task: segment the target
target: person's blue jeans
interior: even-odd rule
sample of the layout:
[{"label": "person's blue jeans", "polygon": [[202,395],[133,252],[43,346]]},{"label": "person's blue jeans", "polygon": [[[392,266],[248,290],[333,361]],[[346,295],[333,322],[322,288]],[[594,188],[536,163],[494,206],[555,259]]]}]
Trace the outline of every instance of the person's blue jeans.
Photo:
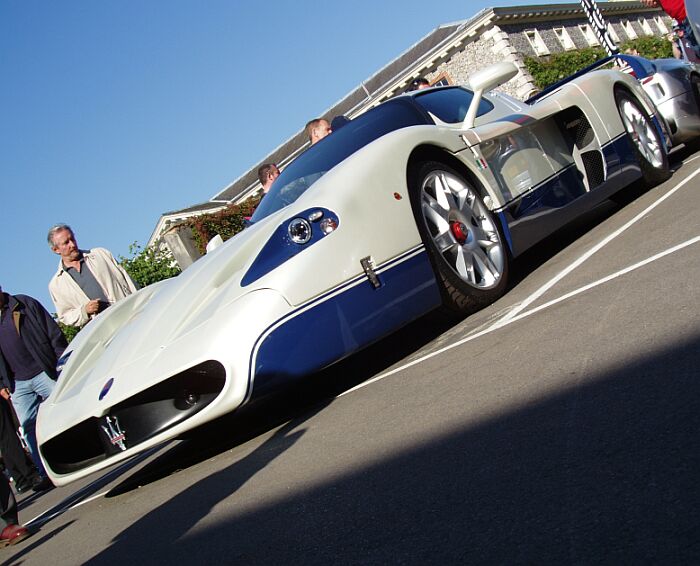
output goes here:
[{"label": "person's blue jeans", "polygon": [[36,436],[36,420],[40,403],[48,398],[55,386],[55,381],[43,372],[28,380],[16,381],[14,391],[10,397],[16,412],[33,461],[43,477],[45,474],[45,470],[41,462],[39,455]]}]

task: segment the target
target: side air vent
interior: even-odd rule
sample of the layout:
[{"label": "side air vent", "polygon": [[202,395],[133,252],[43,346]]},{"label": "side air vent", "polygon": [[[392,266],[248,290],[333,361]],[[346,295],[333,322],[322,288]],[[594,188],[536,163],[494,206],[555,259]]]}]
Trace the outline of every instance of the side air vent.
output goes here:
[{"label": "side air vent", "polygon": [[600,151],[596,150],[592,150],[581,153],[581,158],[590,189],[592,189],[602,184],[605,179],[605,167],[602,156]]},{"label": "side air vent", "polygon": [[584,113],[578,107],[571,107],[562,112],[560,116],[561,122],[572,156],[583,182],[586,192],[591,190],[604,182],[607,176],[606,166],[599,142],[596,138],[595,133]]}]

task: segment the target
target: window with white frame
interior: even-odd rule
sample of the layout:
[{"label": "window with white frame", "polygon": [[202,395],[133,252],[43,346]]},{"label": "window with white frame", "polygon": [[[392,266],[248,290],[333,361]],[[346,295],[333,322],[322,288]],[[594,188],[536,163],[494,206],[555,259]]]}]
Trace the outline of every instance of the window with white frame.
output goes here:
[{"label": "window with white frame", "polygon": [[626,34],[629,39],[635,39],[638,37],[636,32],[633,27],[631,22],[628,20],[623,20],[622,23],[623,30],[624,30]]},{"label": "window with white frame", "polygon": [[612,23],[608,23],[607,28],[607,30],[611,40],[616,44],[620,44],[620,38],[613,26]]},{"label": "window with white frame", "polygon": [[534,29],[530,30],[527,30],[524,32],[527,39],[537,55],[547,55],[550,53],[548,48],[547,48],[538,31]]},{"label": "window with white frame", "polygon": [[663,20],[664,19],[660,16],[654,16],[654,21],[657,27],[662,34],[666,34],[669,32],[668,28]]},{"label": "window with white frame", "polygon": [[650,25],[649,24],[648,20],[647,20],[643,17],[638,17],[638,22],[643,31],[645,35],[650,36],[654,35],[654,34]]},{"label": "window with white frame", "polygon": [[599,44],[598,39],[589,24],[583,24],[578,26],[589,46],[593,46]]},{"label": "window with white frame", "polygon": [[561,27],[562,28],[554,28],[554,31],[560,43],[561,43],[565,50],[571,50],[575,49],[575,45],[565,28]]},{"label": "window with white frame", "polygon": [[455,84],[454,80],[452,78],[448,73],[443,71],[435,77],[430,80],[430,87],[441,86],[447,86]]}]

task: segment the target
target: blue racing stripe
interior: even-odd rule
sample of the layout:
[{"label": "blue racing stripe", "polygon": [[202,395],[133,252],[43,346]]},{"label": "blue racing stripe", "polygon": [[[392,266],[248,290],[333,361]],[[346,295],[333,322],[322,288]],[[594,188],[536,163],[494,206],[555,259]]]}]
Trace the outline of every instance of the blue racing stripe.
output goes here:
[{"label": "blue racing stripe", "polygon": [[250,358],[248,394],[256,396],[267,393],[283,383],[317,371],[372,343],[439,306],[441,299],[434,273],[425,249],[420,246],[418,251],[409,252],[377,268],[383,285],[376,290],[363,275],[329,292],[312,303],[296,310],[277,322],[258,339]]}]

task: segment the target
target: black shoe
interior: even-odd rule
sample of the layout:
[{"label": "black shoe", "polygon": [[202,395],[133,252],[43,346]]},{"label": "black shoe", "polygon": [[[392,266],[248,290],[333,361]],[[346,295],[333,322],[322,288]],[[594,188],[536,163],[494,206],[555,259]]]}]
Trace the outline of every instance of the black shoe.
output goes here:
[{"label": "black shoe", "polygon": [[53,488],[54,486],[51,481],[48,477],[36,476],[38,477],[31,482],[31,487],[34,492],[40,492],[48,490]]}]

